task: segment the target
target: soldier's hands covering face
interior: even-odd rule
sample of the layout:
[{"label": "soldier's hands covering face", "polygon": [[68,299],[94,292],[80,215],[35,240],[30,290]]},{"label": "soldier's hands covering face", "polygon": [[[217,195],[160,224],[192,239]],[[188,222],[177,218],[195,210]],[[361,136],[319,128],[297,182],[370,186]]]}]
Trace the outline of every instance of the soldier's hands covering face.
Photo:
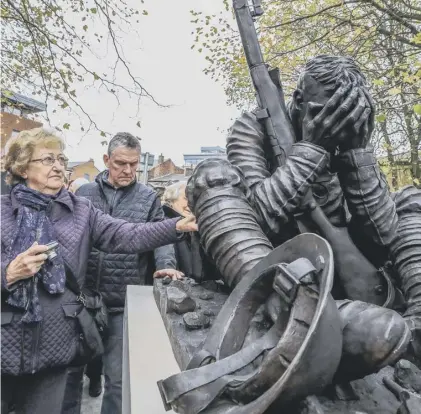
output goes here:
[{"label": "soldier's hands covering face", "polygon": [[303,139],[308,142],[318,145],[332,153],[338,146],[342,151],[355,148],[365,148],[369,141],[374,124],[374,104],[368,92],[365,88],[354,83],[341,84],[325,105],[311,102],[307,103],[305,115],[303,122]]},{"label": "soldier's hands covering face", "polygon": [[374,122],[375,108],[374,103],[368,91],[365,87],[359,87],[358,100],[355,105],[341,123],[336,128],[333,133],[337,133],[338,134],[337,138],[339,143],[339,149],[342,151],[359,148],[365,148],[369,142],[374,128]]},{"label": "soldier's hands covering face", "polygon": [[338,127],[347,115],[358,99],[359,93],[357,87],[353,84],[350,83],[346,84],[341,84],[330,99],[323,105],[318,103],[310,102],[306,104],[304,117],[302,126],[303,136],[303,140],[318,145],[331,152],[339,145],[338,134],[340,130]]}]

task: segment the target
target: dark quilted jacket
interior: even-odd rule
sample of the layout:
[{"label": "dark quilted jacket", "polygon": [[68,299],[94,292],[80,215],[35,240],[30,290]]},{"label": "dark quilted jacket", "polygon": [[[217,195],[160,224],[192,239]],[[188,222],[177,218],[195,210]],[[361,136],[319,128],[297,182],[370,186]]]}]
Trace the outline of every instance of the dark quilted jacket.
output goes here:
[{"label": "dark quilted jacket", "polygon": [[[124,307],[127,285],[137,285],[152,284],[153,270],[175,269],[176,265],[173,246],[164,246],[154,251],[141,254],[104,253],[94,248],[88,260],[87,279],[87,287],[96,288],[97,281],[99,281],[99,289],[107,306],[111,312],[123,311]],[[85,197],[90,200],[95,207],[109,214],[113,217],[122,219],[134,223],[142,223],[160,221],[164,219],[164,214],[158,197],[152,189],[140,183],[135,182],[129,186],[115,190],[111,188],[106,179],[108,173],[105,171],[97,176],[95,182],[83,186],[77,191],[77,195]],[[106,190],[114,194],[110,197],[105,194]]]},{"label": "dark quilted jacket", "polygon": [[[75,300],[75,295],[67,289],[63,295],[49,295],[39,285],[40,299],[43,311],[43,319],[40,323],[24,324],[20,323],[21,312],[5,304],[8,293],[4,285],[6,267],[9,263],[7,254],[16,231],[16,214],[19,202],[9,195],[2,195],[1,200],[1,253],[2,299],[1,366],[2,374],[18,375],[37,372],[50,367],[67,366],[77,354],[79,332],[74,318],[66,317],[64,312],[72,305],[65,305]],[[162,222],[139,225],[112,218],[94,207],[89,200],[74,195],[63,189],[57,198],[48,209],[48,214],[54,226],[55,236],[66,263],[78,278],[81,286],[84,282],[89,254],[93,245],[107,252],[118,252],[122,254],[150,251],[160,246],[177,242],[176,220],[167,220]]]}]

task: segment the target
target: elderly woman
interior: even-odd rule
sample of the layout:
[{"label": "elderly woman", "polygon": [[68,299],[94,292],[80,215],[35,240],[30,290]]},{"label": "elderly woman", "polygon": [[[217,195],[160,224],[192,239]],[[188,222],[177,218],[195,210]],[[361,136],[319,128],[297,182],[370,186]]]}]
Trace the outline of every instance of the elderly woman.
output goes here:
[{"label": "elderly woman", "polygon": [[[1,370],[2,412],[6,413],[10,404],[16,403],[16,414],[60,413],[66,384],[66,369],[79,354],[81,336],[80,327],[75,317],[80,307],[76,294],[66,284],[69,272],[75,276],[79,285],[83,287],[88,256],[92,246],[106,252],[131,253],[148,251],[164,245],[178,242],[182,232],[196,231],[197,227],[192,217],[184,219],[177,218],[155,223],[133,224],[113,218],[94,208],[89,201],[68,192],[63,186],[67,159],[63,153],[65,145],[61,139],[41,129],[21,132],[11,145],[6,156],[5,165],[9,182],[13,186],[10,193],[1,197],[1,287],[2,291]],[[46,244],[57,241],[56,258],[48,258]],[[75,315],[69,313],[69,309],[74,309]]]}]

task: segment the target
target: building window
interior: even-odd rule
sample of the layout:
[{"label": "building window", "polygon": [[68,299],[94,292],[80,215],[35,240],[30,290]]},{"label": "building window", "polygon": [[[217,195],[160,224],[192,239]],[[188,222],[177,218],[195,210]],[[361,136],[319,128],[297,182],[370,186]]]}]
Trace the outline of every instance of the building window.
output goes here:
[{"label": "building window", "polygon": [[84,178],[88,180],[89,181],[90,181],[90,177],[88,173],[84,173]]}]

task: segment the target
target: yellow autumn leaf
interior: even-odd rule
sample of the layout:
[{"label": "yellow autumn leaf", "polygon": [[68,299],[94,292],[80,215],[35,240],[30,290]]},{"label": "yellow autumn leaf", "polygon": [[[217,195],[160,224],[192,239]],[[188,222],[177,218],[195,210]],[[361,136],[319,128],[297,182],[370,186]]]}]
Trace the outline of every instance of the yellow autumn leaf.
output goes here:
[{"label": "yellow autumn leaf", "polygon": [[389,94],[394,96],[395,95],[399,95],[397,94],[401,93],[401,89],[399,88],[393,88],[389,90]]}]

